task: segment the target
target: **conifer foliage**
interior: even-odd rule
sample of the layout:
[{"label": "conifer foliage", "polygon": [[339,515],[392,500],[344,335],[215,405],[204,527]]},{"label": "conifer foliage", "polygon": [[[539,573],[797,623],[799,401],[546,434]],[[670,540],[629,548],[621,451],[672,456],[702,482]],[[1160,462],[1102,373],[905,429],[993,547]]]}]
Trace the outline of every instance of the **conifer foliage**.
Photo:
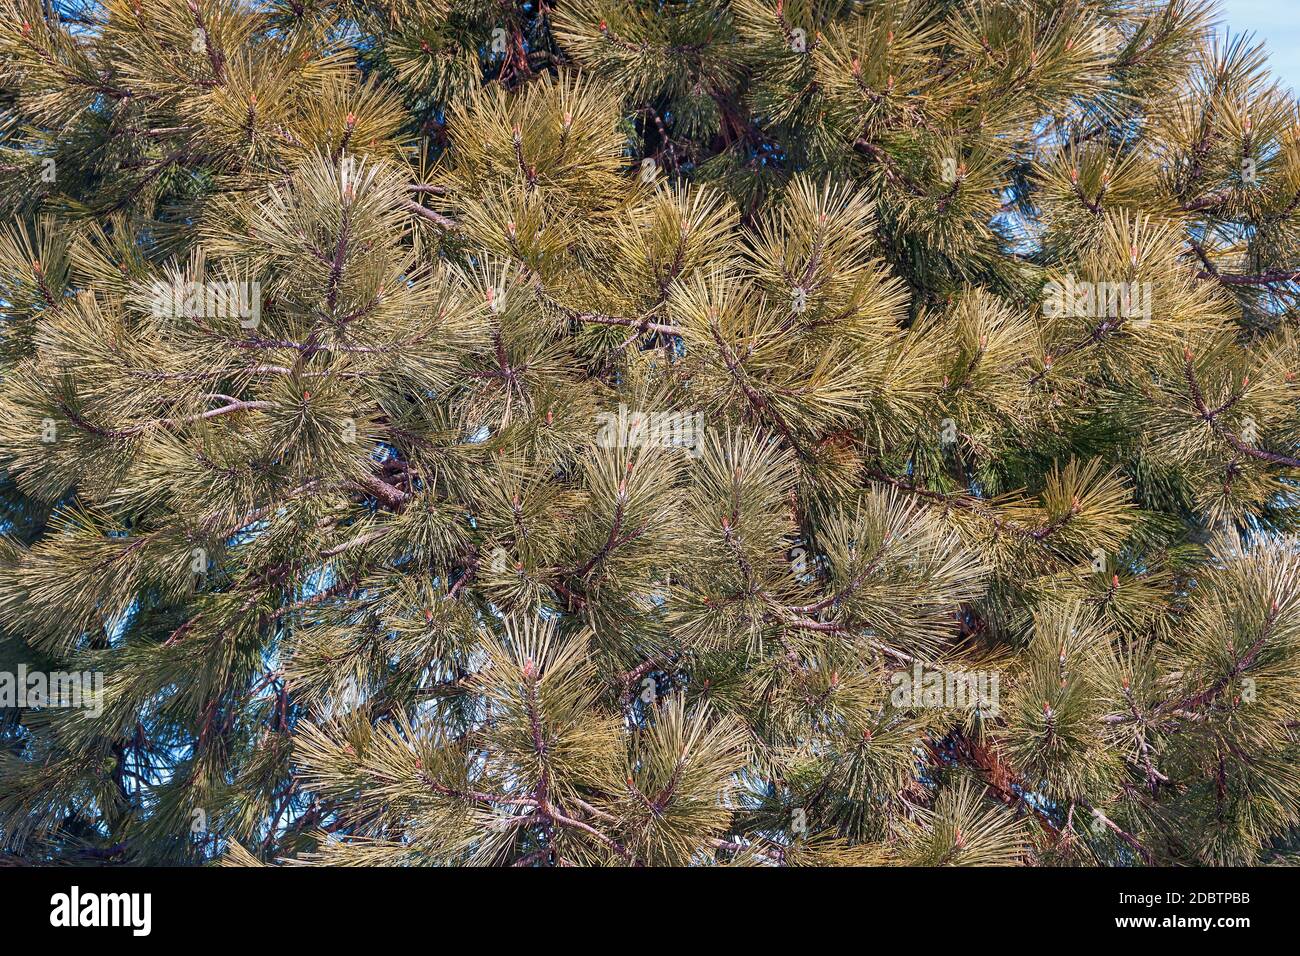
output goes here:
[{"label": "conifer foliage", "polygon": [[[1260,46],[1225,31],[1210,0],[81,0],[0,0],[0,673],[0,853],[17,862],[582,865],[833,864],[1224,865],[1288,860],[1300,823],[1300,380],[1300,126],[1295,99],[1270,78]],[[15,679],[21,673],[92,675],[80,707]]]}]

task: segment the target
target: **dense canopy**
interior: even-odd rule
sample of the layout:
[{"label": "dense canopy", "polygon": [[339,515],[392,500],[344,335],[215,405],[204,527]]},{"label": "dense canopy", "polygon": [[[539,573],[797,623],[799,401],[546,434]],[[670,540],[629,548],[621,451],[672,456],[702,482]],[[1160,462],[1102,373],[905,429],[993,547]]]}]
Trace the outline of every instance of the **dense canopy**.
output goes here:
[{"label": "dense canopy", "polygon": [[1300,116],[1254,41],[1227,32],[1205,0],[527,0],[0,0],[0,672],[90,675],[83,701],[0,697],[0,855],[26,862],[616,865],[755,864],[1246,864],[1289,859],[1300,822],[1300,557],[1295,540],[1300,472]]}]

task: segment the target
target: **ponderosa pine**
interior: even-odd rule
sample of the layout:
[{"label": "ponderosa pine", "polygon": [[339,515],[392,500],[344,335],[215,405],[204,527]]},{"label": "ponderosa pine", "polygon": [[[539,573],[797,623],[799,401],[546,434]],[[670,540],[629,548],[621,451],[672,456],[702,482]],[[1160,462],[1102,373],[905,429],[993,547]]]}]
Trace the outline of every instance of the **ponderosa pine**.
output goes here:
[{"label": "ponderosa pine", "polygon": [[[1261,48],[1222,31],[1209,0],[527,0],[0,0],[0,671],[0,842],[8,859],[27,862],[489,864],[1241,864],[1289,859],[1300,819],[1299,381],[1300,125],[1295,98],[1269,77]],[[93,675],[78,706],[15,678],[16,674]]]}]

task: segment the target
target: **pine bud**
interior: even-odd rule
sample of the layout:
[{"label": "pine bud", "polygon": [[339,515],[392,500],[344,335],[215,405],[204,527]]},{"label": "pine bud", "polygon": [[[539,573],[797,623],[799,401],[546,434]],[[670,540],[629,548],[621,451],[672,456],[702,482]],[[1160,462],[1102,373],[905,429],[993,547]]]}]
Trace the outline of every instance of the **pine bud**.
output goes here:
[{"label": "pine bud", "polygon": [[1112,579],[1112,589],[1116,590],[1120,587],[1120,582],[1117,574],[1113,574]]},{"label": "pine bud", "polygon": [[1190,348],[1185,346],[1184,351],[1184,357],[1186,362],[1191,363],[1193,360],[1193,354]]},{"label": "pine bud", "polygon": [[345,118],[345,125],[349,128],[356,126],[357,119],[356,115],[350,111]]},{"label": "pine bud", "polygon": [[536,669],[534,663],[531,658],[527,658],[522,667],[522,673],[525,679],[532,680],[536,672]]},{"label": "pine bud", "polygon": [[256,107],[257,103],[257,94],[253,93],[249,95],[249,103],[250,109]]},{"label": "pine bud", "polygon": [[420,40],[420,50],[427,54],[432,52],[429,44],[427,40]]}]

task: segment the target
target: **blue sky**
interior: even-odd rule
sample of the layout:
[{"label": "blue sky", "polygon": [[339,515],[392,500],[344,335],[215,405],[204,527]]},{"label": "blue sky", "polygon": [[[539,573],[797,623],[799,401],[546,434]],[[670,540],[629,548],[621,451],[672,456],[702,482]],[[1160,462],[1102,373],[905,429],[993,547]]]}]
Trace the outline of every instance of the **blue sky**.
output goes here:
[{"label": "blue sky", "polygon": [[1252,32],[1266,43],[1271,67],[1275,76],[1294,91],[1300,92],[1300,4],[1295,0],[1221,0],[1221,17],[1234,34]]}]

